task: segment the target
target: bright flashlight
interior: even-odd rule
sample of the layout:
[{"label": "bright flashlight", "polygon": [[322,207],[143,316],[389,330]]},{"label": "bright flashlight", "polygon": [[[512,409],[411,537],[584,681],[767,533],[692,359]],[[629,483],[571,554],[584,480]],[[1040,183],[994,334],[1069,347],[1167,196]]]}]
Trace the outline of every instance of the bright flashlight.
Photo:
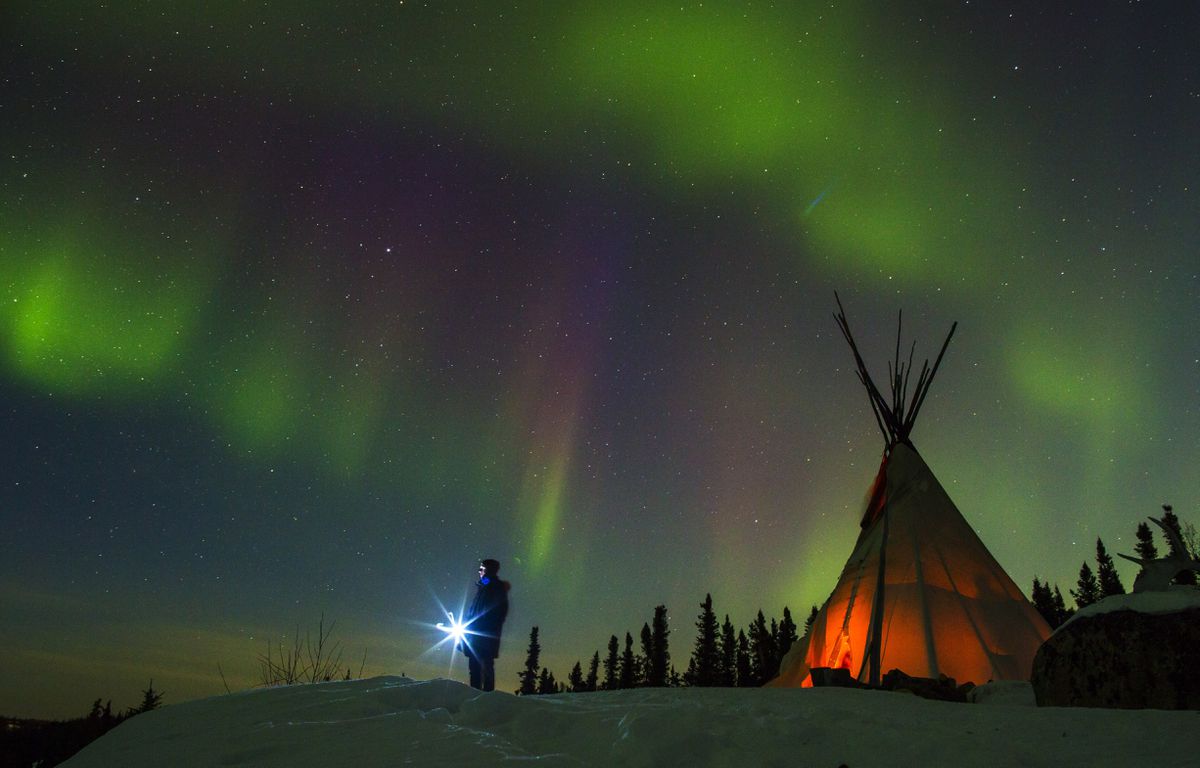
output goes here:
[{"label": "bright flashlight", "polygon": [[456,646],[464,641],[466,633],[466,626],[456,619],[451,611],[446,613],[449,620],[449,624],[438,622],[436,627],[446,633],[454,641]]}]

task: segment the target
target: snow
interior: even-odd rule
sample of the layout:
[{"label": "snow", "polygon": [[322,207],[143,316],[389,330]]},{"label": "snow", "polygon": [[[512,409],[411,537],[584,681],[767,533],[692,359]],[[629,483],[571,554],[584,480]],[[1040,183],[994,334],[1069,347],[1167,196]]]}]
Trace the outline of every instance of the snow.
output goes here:
[{"label": "snow", "polygon": [[851,766],[1055,766],[1195,766],[1197,713],[1028,707],[995,702],[988,706],[929,701],[908,694],[846,689],[652,689],[526,697],[497,692],[482,694],[454,681],[381,677],[373,679],[255,690],[169,706],[130,719],[62,765],[74,768],[121,766],[240,766],[305,768],[323,766],[469,765],[473,768],[533,760],[546,766]]},{"label": "snow", "polygon": [[1024,681],[994,681],[974,687],[967,695],[968,700],[975,704],[1023,706],[1036,706],[1036,698],[1032,684]]},{"label": "snow", "polygon": [[1153,591],[1109,596],[1078,611],[1066,622],[1057,631],[1077,620],[1086,617],[1123,610],[1154,614],[1171,613],[1200,607],[1200,590],[1190,586],[1175,586],[1167,591]]}]

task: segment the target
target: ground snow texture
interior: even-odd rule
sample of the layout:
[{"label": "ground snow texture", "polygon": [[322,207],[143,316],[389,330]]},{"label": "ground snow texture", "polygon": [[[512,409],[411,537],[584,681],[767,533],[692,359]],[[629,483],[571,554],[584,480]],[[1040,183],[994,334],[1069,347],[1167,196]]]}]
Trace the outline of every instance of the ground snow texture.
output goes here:
[{"label": "ground snow texture", "polygon": [[798,766],[868,768],[872,766],[1113,766],[1150,765],[1160,768],[1197,765],[1199,713],[1046,708],[1001,704],[957,704],[924,700],[906,694],[842,689],[653,689],[527,697],[498,693],[481,694],[456,681],[381,677],[375,679],[257,690],[173,705],[132,718],[64,764],[69,768],[237,766],[306,768],[320,766],[488,766],[530,761],[549,766]]}]

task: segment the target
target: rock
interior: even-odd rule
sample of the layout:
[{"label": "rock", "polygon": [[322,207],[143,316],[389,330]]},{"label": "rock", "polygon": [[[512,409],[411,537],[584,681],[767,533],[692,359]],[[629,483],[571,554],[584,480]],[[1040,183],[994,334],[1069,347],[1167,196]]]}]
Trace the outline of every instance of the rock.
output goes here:
[{"label": "rock", "polygon": [[882,690],[911,693],[923,698],[946,701],[966,702],[968,694],[975,686],[969,682],[959,686],[954,679],[943,675],[936,679],[910,676],[898,669],[893,669],[884,675],[880,686]]},{"label": "rock", "polygon": [[810,670],[811,680],[814,687],[832,686],[837,687],[862,687],[858,681],[852,678],[848,669],[823,667],[817,667]]},{"label": "rock", "polygon": [[1122,607],[1118,610],[1098,612],[1075,618],[1055,632],[1038,650],[1033,663],[1032,684],[1038,706],[1084,706],[1113,708],[1200,709],[1200,608],[1194,607],[1172,612],[1148,613]]}]

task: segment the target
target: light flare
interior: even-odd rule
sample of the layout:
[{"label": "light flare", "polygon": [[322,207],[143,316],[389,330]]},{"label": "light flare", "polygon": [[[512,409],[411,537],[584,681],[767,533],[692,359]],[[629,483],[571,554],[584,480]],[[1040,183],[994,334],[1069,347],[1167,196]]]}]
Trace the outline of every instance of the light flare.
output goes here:
[{"label": "light flare", "polygon": [[460,644],[466,641],[466,637],[468,633],[466,625],[462,623],[460,619],[456,619],[453,612],[447,611],[446,613],[449,623],[438,622],[435,626],[447,634],[447,639],[453,640],[456,648]]}]

